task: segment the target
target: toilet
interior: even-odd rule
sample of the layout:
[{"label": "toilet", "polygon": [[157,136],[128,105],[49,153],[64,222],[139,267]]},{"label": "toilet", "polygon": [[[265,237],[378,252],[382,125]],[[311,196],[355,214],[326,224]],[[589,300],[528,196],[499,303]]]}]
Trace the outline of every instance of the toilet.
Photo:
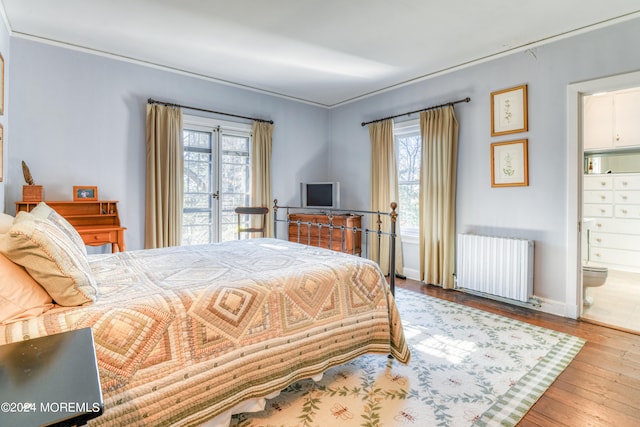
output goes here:
[{"label": "toilet", "polygon": [[605,282],[607,278],[608,273],[608,269],[606,267],[584,266],[582,267],[583,275],[583,299],[584,305],[589,306],[593,305],[593,298],[587,295],[586,291],[588,287],[595,287],[602,286]]}]

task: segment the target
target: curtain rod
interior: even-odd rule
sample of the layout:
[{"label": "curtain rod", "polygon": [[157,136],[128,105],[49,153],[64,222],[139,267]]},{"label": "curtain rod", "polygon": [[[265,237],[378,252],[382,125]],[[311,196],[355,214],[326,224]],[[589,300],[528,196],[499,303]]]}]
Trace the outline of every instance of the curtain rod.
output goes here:
[{"label": "curtain rod", "polygon": [[464,102],[467,103],[471,101],[470,97],[466,97],[466,98],[455,101],[450,102],[413,111],[396,115],[361,123],[361,126],[365,127],[363,126],[373,123],[395,118],[420,112],[439,108]]},{"label": "curtain rod", "polygon": [[273,124],[273,120],[269,120],[250,117],[228,113],[222,112],[206,109],[178,104],[160,101],[149,98],[148,101],[149,104],[158,104],[188,109],[192,110],[205,112],[234,117],[243,119],[252,120],[259,122],[263,122]]}]

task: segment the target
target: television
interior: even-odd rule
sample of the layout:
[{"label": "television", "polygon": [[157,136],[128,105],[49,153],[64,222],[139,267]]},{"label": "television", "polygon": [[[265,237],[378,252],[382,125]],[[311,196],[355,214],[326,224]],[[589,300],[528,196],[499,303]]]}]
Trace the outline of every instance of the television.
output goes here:
[{"label": "television", "polygon": [[300,192],[301,206],[307,208],[330,209],[340,209],[340,189],[339,182],[300,182]]}]

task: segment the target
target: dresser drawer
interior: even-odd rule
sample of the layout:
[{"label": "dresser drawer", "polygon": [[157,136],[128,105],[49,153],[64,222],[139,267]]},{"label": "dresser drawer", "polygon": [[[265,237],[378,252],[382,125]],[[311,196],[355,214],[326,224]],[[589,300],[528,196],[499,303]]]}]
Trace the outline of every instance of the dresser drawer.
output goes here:
[{"label": "dresser drawer", "polygon": [[613,200],[613,191],[602,191],[590,190],[584,192],[584,203],[611,203]]},{"label": "dresser drawer", "polygon": [[613,180],[612,176],[608,175],[584,175],[584,190],[598,190],[613,189]]},{"label": "dresser drawer", "polygon": [[[618,249],[634,251],[640,250],[640,235],[617,234],[609,233],[591,232],[589,235],[589,243],[591,248],[603,248]],[[640,253],[636,252],[639,258],[640,258]]]},{"label": "dresser drawer", "polygon": [[583,215],[586,217],[612,217],[613,213],[613,208],[611,204],[585,204],[584,206]]},{"label": "dresser drawer", "polygon": [[640,174],[635,174],[633,175],[615,176],[613,180],[613,185],[616,190],[640,190]]},{"label": "dresser drawer", "polygon": [[591,232],[599,232],[623,234],[633,234],[640,235],[640,220],[636,219],[616,218],[617,219],[603,218],[598,218],[591,228]]},{"label": "dresser drawer", "polygon": [[601,248],[596,248],[592,247],[590,251],[590,260],[597,263],[601,263],[609,265],[613,265],[635,269],[640,268],[640,256],[638,256],[638,251],[633,251],[617,249]]},{"label": "dresser drawer", "polygon": [[636,204],[640,205],[640,191],[626,190],[619,190],[614,192],[614,200],[616,204]]},{"label": "dresser drawer", "polygon": [[640,205],[615,205],[615,218],[623,218],[640,219]]}]

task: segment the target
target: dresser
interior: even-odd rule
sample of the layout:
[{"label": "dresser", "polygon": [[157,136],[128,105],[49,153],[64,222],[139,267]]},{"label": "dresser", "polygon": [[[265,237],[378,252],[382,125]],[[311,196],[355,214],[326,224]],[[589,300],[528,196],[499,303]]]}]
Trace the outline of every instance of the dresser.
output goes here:
[{"label": "dresser", "polygon": [[[118,201],[107,200],[103,201],[45,201],[45,203],[66,219],[78,232],[86,245],[95,246],[110,244],[113,252],[125,251],[124,227],[121,227],[118,210]],[[16,202],[16,214],[21,211],[30,212],[39,202],[22,202]]]},{"label": "dresser", "polygon": [[626,174],[584,175],[584,198],[583,217],[593,219],[589,232],[589,249],[588,253],[590,261],[612,268],[629,271],[640,271],[640,173]]},{"label": "dresser", "polygon": [[329,216],[325,214],[313,214],[289,213],[288,239],[289,241],[332,249],[332,250],[357,255],[361,255],[361,230],[354,231],[354,227],[360,230],[362,217],[361,215],[333,215],[332,220],[333,230],[329,226]]}]

